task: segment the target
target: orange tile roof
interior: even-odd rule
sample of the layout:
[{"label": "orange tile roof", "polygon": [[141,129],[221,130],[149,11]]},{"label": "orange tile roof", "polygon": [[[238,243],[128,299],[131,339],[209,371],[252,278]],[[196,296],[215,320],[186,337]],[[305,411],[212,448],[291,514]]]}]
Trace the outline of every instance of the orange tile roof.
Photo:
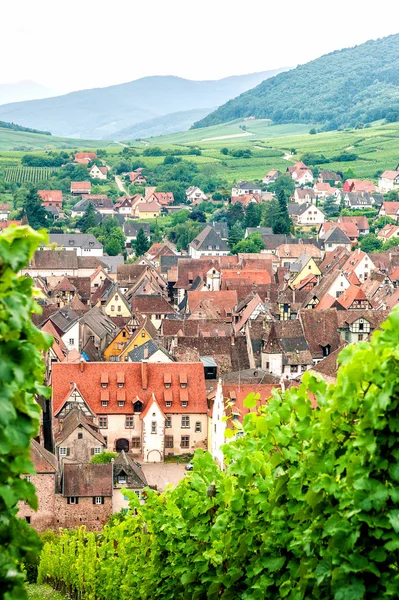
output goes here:
[{"label": "orange tile roof", "polygon": [[38,190],[38,195],[43,199],[41,200],[50,201],[62,201],[62,191],[60,190]]},{"label": "orange tile roof", "polygon": [[350,287],[345,290],[339,297],[336,301],[341,305],[348,310],[355,300],[368,300],[363,290],[359,287],[354,285],[350,285]]},{"label": "orange tile roof", "polygon": [[221,316],[223,318],[227,312],[232,312],[237,303],[237,292],[234,290],[224,290],[220,291],[188,291],[188,305],[190,313],[194,312],[201,303],[208,301]]},{"label": "orange tile roof", "polygon": [[[92,412],[98,415],[117,414],[133,415],[133,403],[140,399],[143,403],[145,409],[154,394],[162,410],[166,413],[207,413],[206,389],[203,362],[191,363],[119,363],[105,362],[69,363],[63,362],[53,364],[52,383],[52,397],[53,415],[57,414],[68,399],[73,387],[77,388]],[[117,394],[120,389],[118,385],[118,377],[121,373],[125,376],[126,403],[123,407],[119,406],[117,400]],[[180,378],[183,373],[187,378],[187,386],[185,390],[188,395],[188,407],[181,406],[180,397]],[[164,399],[165,377],[169,377],[172,385],[168,389],[173,398],[172,407],[167,407]],[[104,390],[109,392],[108,406],[102,406],[101,395]],[[102,387],[101,380],[108,377],[107,389]]]},{"label": "orange tile roof", "polygon": [[[251,411],[244,406],[244,401],[247,396],[252,393],[259,394],[260,396],[260,403],[263,405],[267,404],[269,398],[271,397],[273,389],[281,389],[281,384],[248,384],[244,385],[234,384],[226,384],[222,386],[224,401],[234,401],[234,405],[230,409],[226,409],[227,415],[232,413],[238,415],[238,419],[242,424],[243,417]],[[228,425],[231,425],[231,421],[227,421]]]},{"label": "orange tile roof", "polygon": [[233,280],[238,279],[240,280],[249,279],[251,283],[258,284],[267,284],[271,283],[271,279],[270,274],[266,271],[256,270],[244,269],[222,269],[221,274],[222,280],[225,279]]}]

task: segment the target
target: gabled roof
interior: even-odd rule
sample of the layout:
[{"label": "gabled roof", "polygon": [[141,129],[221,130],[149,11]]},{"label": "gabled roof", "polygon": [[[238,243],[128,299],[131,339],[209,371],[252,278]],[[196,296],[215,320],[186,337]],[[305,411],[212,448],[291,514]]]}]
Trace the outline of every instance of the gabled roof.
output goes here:
[{"label": "gabled roof", "polygon": [[324,243],[337,244],[351,245],[351,241],[343,230],[337,225],[336,226],[328,230],[326,234],[322,238]]},{"label": "gabled roof", "polygon": [[118,333],[119,329],[108,316],[103,313],[98,307],[93,307],[84,315],[80,318],[80,325],[87,325],[91,330],[96,335],[101,339],[109,335],[114,336]]},{"label": "gabled roof", "polygon": [[140,314],[168,314],[175,313],[175,310],[173,308],[163,296],[138,295],[131,298],[131,306],[134,313],[138,312]]},{"label": "gabled roof", "polygon": [[149,238],[150,234],[150,223],[128,221],[124,223],[123,229],[126,236],[131,237],[136,237],[139,231],[142,230]]},{"label": "gabled roof", "polygon": [[95,238],[93,234],[49,234],[49,244],[55,243],[59,246],[71,248],[103,249],[103,245]]},{"label": "gabled roof", "polygon": [[113,492],[112,469],[112,464],[70,463],[64,463],[63,482],[63,497],[112,497]]},{"label": "gabled roof", "polygon": [[52,314],[49,318],[58,331],[60,331],[62,335],[71,329],[75,324],[78,320],[78,316],[73,310],[68,307],[63,307],[56,312]]},{"label": "gabled roof", "polygon": [[58,446],[79,427],[83,428],[91,434],[98,442],[104,446],[106,446],[106,442],[104,438],[97,429],[87,418],[79,408],[72,408],[66,415],[63,420],[62,429],[55,438],[56,445]]},{"label": "gabled roof", "polygon": [[57,460],[55,456],[47,450],[34,439],[31,439],[30,446],[30,458],[33,464],[35,470],[37,474],[54,473],[57,471]]},{"label": "gabled roof", "polygon": [[354,301],[367,301],[371,307],[371,303],[367,298],[364,292],[361,288],[354,285],[350,285],[339,297],[336,301],[336,305],[337,304],[346,309],[350,309]]},{"label": "gabled roof", "polygon": [[212,227],[207,226],[199,233],[189,245],[196,250],[208,250],[209,246],[211,246],[212,250],[227,251],[229,250],[228,246],[224,240],[220,237]]},{"label": "gabled roof", "polygon": [[[232,415],[237,416],[240,423],[242,423],[245,415],[252,411],[244,406],[244,401],[249,394],[254,393],[260,396],[259,400],[261,405],[267,404],[268,400],[272,395],[272,389],[281,390],[281,384],[248,384],[244,385],[223,383],[222,387],[223,395],[226,404],[225,409],[226,416]],[[231,420],[228,420],[227,426],[232,426]],[[226,403],[231,403],[231,406]]]},{"label": "gabled roof", "polygon": [[174,362],[173,356],[160,344],[159,344],[152,339],[139,346],[128,353],[129,360],[132,362],[140,362],[148,359],[156,353],[156,352],[161,351],[166,357]]},{"label": "gabled roof", "polygon": [[91,182],[84,181],[82,182],[72,181],[71,184],[71,190],[73,191],[82,190],[91,190]]},{"label": "gabled roof", "polygon": [[338,318],[336,309],[322,310],[317,310],[301,309],[299,312],[299,319],[302,325],[305,338],[308,344],[314,360],[322,359],[324,355],[323,348],[330,346],[330,352],[335,351],[342,343],[338,330]]},{"label": "gabled roof", "polygon": [[62,202],[62,191],[60,190],[38,190],[38,194],[41,198],[42,200],[47,201],[53,201]]},{"label": "gabled roof", "polygon": [[187,295],[188,297],[188,304],[189,312],[192,313],[199,307],[202,302],[209,301],[212,306],[220,317],[220,318],[224,318],[227,312],[232,313],[237,303],[237,294],[235,290],[225,290],[223,291],[188,291]]},{"label": "gabled roof", "polygon": [[129,454],[127,454],[122,450],[116,459],[114,459],[113,466],[114,482],[117,483],[117,477],[123,472],[126,476],[126,483],[122,487],[137,489],[149,486],[141,465],[134,460]]},{"label": "gabled roof", "polygon": [[[295,196],[296,196],[301,199],[305,199],[306,197],[310,197],[311,199],[315,199],[316,197],[315,190],[312,188],[306,188],[300,189],[302,188],[296,188],[295,192]],[[321,185],[323,184],[318,184]]]}]

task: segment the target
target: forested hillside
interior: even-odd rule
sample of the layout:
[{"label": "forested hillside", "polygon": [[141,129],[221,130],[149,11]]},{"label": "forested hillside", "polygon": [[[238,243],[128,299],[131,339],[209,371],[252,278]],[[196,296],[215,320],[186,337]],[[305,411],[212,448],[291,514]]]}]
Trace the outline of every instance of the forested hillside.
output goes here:
[{"label": "forested hillside", "polygon": [[280,73],[225,104],[193,126],[195,128],[210,126],[243,117],[270,118],[275,123],[288,123],[292,122],[319,123],[327,130],[369,122],[384,118],[391,120],[399,120],[399,34],[328,54],[288,72]]}]

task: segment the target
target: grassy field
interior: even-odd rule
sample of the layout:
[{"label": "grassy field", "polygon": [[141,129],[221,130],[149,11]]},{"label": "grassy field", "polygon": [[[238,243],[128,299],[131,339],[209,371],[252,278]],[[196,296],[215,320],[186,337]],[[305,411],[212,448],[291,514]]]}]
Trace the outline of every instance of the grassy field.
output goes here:
[{"label": "grassy field", "polygon": [[11,130],[9,129],[0,128],[0,151],[37,150],[71,149],[107,148],[113,146],[118,149],[122,145],[115,143],[104,140],[81,140],[57,137]]},{"label": "grassy field", "polygon": [[[359,156],[356,161],[328,163],[325,168],[344,171],[351,167],[360,178],[375,178],[378,171],[395,168],[399,162],[399,122],[386,125],[377,123],[370,127],[358,130],[337,131],[310,135],[309,131],[312,126],[302,124],[272,125],[266,120],[238,120],[228,124],[184,132],[133,142],[132,144],[140,155],[139,159],[150,169],[163,162],[164,157],[144,157],[141,152],[150,146],[159,146],[166,149],[180,148],[194,145],[202,150],[201,156],[188,156],[183,159],[195,162],[201,168],[208,165],[230,185],[233,181],[260,179],[270,170],[275,168],[284,171],[288,165],[301,158],[304,153],[311,152],[323,154],[329,159],[345,151],[355,153]],[[9,151],[15,137],[35,143],[43,144],[36,149],[46,150],[50,142],[55,149],[64,147],[82,149],[106,147],[110,164],[118,160],[118,153],[123,149],[123,144],[101,141],[72,140],[0,129],[0,167],[6,168],[20,165],[20,159],[27,150]],[[226,148],[230,151],[238,149],[251,149],[253,155],[249,158],[237,158],[220,153],[221,148]],[[296,151],[295,157],[287,160],[283,157],[294,147]]]},{"label": "grassy field", "polygon": [[29,600],[65,600],[65,598],[51,587],[47,585],[40,585],[32,584],[27,586],[27,593]]}]

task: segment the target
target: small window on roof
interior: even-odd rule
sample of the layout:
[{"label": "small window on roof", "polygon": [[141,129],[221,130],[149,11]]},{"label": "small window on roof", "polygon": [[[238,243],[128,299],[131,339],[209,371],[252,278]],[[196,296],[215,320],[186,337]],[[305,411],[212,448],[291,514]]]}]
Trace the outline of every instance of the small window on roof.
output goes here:
[{"label": "small window on roof", "polygon": [[183,372],[179,376],[180,384],[181,388],[186,388],[187,386],[187,374]]}]

